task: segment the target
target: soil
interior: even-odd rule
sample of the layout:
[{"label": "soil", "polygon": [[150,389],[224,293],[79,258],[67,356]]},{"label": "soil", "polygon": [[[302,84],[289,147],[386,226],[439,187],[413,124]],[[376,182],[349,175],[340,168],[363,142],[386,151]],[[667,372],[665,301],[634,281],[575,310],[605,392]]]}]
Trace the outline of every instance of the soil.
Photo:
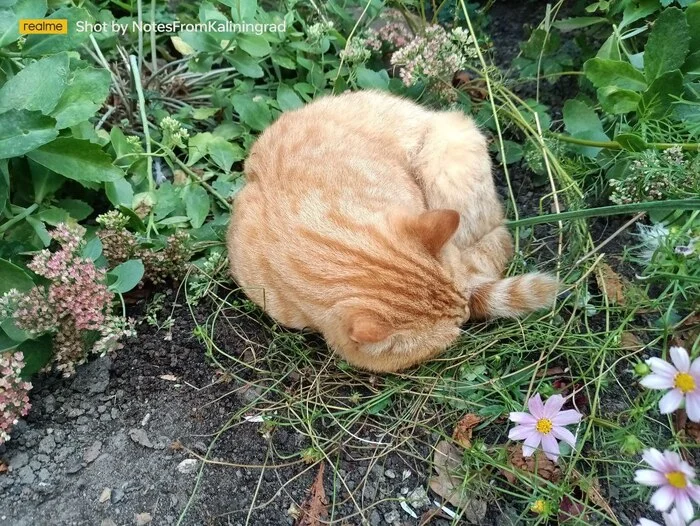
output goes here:
[{"label": "soil", "polygon": [[[262,423],[236,418],[260,393],[242,381],[228,376],[208,358],[201,340],[195,336],[195,321],[186,307],[177,305],[173,291],[166,291],[165,311],[173,307],[173,326],[169,332],[142,322],[137,337],[124,343],[126,347],[112,356],[100,358],[80,367],[72,379],[47,374],[36,379],[31,394],[32,412],[15,426],[11,439],[0,451],[9,469],[0,476],[0,526],[157,525],[293,525],[295,511],[304,504],[318,468],[284,460],[311,446],[307,438],[291,429],[266,430]],[[345,488],[328,468],[323,481],[334,524],[413,525],[420,523],[401,508],[397,499],[407,496],[418,516],[434,507],[435,496],[426,488],[430,469],[430,447],[438,438],[430,436],[412,446],[412,455],[387,454],[377,462],[340,447],[334,468],[343,477]],[[489,28],[501,62],[513,57],[523,36],[523,24],[539,22],[546,7],[540,2],[495,2]],[[517,167],[511,170],[521,212],[526,216],[537,212],[537,201],[544,191],[535,187],[527,172]],[[250,352],[250,338],[265,343],[270,336],[256,327],[246,327],[244,340],[235,330],[221,338],[229,355],[241,358]],[[491,505],[481,525],[513,525],[521,523],[517,513],[505,504]],[[550,97],[565,99],[567,86],[547,90]],[[620,223],[613,221],[600,227],[601,238]],[[633,524],[637,514],[627,517],[623,509],[619,516],[622,523]],[[134,316],[142,316],[142,304],[131,309]],[[500,190],[506,192],[503,177],[497,175]],[[209,314],[204,304],[197,314],[202,318]],[[438,519],[429,524],[445,526],[450,522]],[[210,462],[203,466],[204,455]]]}]

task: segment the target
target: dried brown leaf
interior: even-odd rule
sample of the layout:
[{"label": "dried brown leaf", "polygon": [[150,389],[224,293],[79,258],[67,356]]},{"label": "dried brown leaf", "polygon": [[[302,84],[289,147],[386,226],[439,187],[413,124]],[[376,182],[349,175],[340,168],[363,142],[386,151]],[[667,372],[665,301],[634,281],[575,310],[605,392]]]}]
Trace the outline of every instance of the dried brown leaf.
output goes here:
[{"label": "dried brown leaf", "polygon": [[320,526],[326,522],[324,519],[328,516],[327,505],[328,503],[323,485],[323,479],[325,468],[325,464],[321,462],[316,477],[310,488],[308,497],[302,505],[299,517],[295,524],[297,526]]},{"label": "dried brown leaf", "polygon": [[461,509],[463,513],[462,517],[470,522],[481,523],[486,513],[486,502],[482,500],[468,496],[462,486],[462,477],[457,474],[461,468],[461,453],[456,447],[446,441],[440,441],[436,446],[433,461],[433,466],[437,474],[430,479],[429,484],[431,490],[454,506]]},{"label": "dried brown leaf", "polygon": [[[517,444],[513,444],[508,447],[508,460],[513,467],[523,472],[537,475],[540,479],[535,481],[539,485],[545,485],[547,481],[558,482],[561,477],[561,471],[559,467],[545,456],[539,449],[531,457],[524,457],[522,453],[522,445]],[[517,479],[516,475],[510,471],[502,470],[502,473],[511,484],[515,483]]]},{"label": "dried brown leaf", "polygon": [[472,446],[471,442],[473,429],[481,422],[481,418],[474,414],[469,413],[463,417],[454,429],[452,437],[455,442],[467,450]]},{"label": "dried brown leaf", "polygon": [[4,461],[0,461],[0,473],[4,473],[8,471],[8,467],[6,463]]},{"label": "dried brown leaf", "polygon": [[607,263],[601,262],[598,267],[598,271],[596,274],[596,279],[599,289],[607,298],[611,304],[621,305],[625,305],[625,292],[628,282],[616,272]]},{"label": "dried brown leaf", "polygon": [[419,522],[419,526],[426,526],[434,519],[443,519],[450,520],[451,518],[447,514],[443,512],[441,508],[432,508],[422,514]]},{"label": "dried brown leaf", "polygon": [[616,517],[615,513],[610,505],[603,496],[601,491],[599,482],[597,478],[589,478],[583,477],[578,471],[574,470],[572,472],[574,481],[576,482],[577,486],[593,505],[604,510],[608,515],[608,517]]},{"label": "dried brown leaf", "polygon": [[621,334],[620,345],[620,350],[626,350],[635,352],[640,350],[645,346],[644,342],[637,336],[631,332],[626,331]]}]

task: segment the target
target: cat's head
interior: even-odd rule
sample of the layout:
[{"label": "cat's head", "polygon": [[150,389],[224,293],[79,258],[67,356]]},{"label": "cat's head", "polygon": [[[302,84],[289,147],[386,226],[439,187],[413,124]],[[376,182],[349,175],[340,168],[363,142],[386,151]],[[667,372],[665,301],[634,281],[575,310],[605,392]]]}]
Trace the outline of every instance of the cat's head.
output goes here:
[{"label": "cat's head", "polygon": [[403,248],[399,251],[387,250],[385,264],[375,266],[374,283],[368,283],[368,291],[340,302],[333,310],[332,330],[325,336],[330,344],[350,362],[361,367],[377,371],[391,371],[405,368],[444,350],[460,335],[460,325],[469,318],[467,299],[458,289],[449,267],[455,263],[449,260],[447,244],[459,226],[460,215],[454,210],[432,210],[415,216],[401,215],[393,218],[389,243]]}]

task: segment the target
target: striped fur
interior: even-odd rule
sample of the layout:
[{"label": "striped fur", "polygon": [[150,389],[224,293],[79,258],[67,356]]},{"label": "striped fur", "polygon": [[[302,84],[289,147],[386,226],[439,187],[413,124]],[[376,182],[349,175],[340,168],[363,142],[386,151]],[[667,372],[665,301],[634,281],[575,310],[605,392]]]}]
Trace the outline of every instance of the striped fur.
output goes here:
[{"label": "striped fur", "polygon": [[322,333],[329,345],[354,365],[376,371],[395,371],[412,365],[443,351],[460,334],[460,326],[472,315],[483,317],[519,315],[552,303],[556,284],[540,274],[499,280],[512,252],[512,240],[503,226],[503,212],[493,184],[485,140],[469,118],[457,113],[431,112],[406,100],[373,91],[323,98],[303,108],[283,114],[256,142],[245,165],[247,183],[236,199],[228,239],[232,275],[248,296],[281,323],[292,328],[311,328]]}]

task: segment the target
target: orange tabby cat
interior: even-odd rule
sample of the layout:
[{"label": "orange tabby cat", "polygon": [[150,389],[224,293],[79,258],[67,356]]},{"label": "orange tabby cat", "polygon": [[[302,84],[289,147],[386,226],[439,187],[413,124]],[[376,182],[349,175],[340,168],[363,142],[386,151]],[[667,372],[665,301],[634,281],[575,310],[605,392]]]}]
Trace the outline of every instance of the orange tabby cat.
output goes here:
[{"label": "orange tabby cat", "polygon": [[469,118],[458,112],[434,112],[403,99],[382,92],[366,91],[322,98],[298,110],[285,113],[257,139],[245,164],[247,183],[236,199],[228,239],[232,275],[248,296],[281,324],[297,329],[310,328],[322,333],[329,345],[351,364],[374,371],[397,371],[422,361],[447,348],[460,335],[460,327],[467,319],[520,315],[553,304],[558,285],[552,277],[536,273],[504,279],[500,278],[512,254],[512,238],[503,225],[503,211],[494,186],[485,139]]}]

